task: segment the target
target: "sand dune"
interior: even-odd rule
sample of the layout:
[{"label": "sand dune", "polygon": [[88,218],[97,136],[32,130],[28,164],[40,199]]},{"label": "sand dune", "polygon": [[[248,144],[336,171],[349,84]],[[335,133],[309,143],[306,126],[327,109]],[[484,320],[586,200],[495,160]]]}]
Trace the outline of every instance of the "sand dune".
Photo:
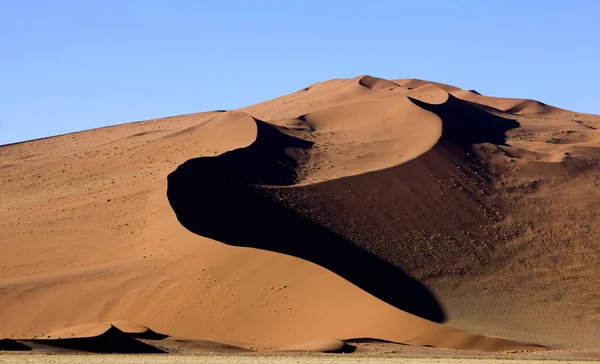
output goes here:
[{"label": "sand dune", "polygon": [[163,351],[153,346],[137,340],[132,336],[120,330],[112,324],[88,324],[57,331],[48,335],[43,339],[37,339],[34,343],[71,350],[98,353],[162,353]]},{"label": "sand dune", "polygon": [[224,344],[223,350],[292,350],[345,351],[350,339],[365,337],[399,343],[455,349],[494,351],[541,348],[524,342],[559,347],[597,347],[598,297],[600,222],[598,164],[600,157],[600,117],[567,111],[529,100],[496,98],[438,83],[412,79],[390,81],[369,76],[321,82],[292,94],[237,110],[201,113],[120,125],[0,147],[0,337],[53,340],[64,346],[108,350],[121,341],[117,350],[150,350],[142,340],[166,341],[166,335],[182,338],[178,345],[216,347]]},{"label": "sand dune", "polygon": [[108,323],[94,323],[70,327],[50,333],[44,338],[49,339],[59,339],[75,337],[80,338],[86,338],[100,336],[104,334],[108,331],[114,328],[122,332],[137,338],[149,339],[153,339],[155,340],[167,337],[166,335],[160,334],[143,325],[129,321],[121,320]]}]

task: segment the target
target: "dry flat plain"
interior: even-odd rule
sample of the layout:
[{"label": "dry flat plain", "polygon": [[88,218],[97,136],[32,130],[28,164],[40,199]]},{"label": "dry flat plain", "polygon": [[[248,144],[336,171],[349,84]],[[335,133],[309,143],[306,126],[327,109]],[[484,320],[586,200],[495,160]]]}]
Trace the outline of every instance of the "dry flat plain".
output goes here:
[{"label": "dry flat plain", "polygon": [[[151,364],[256,364],[260,363],[271,364],[313,364],[317,363],[332,364],[374,364],[378,363],[393,364],[562,364],[566,361],[554,360],[526,360],[504,359],[463,359],[435,358],[369,357],[357,357],[349,355],[341,356],[254,356],[228,355],[173,356],[125,355],[50,355],[46,356],[36,355],[6,355],[0,357],[0,363],[13,364],[77,364],[81,363],[98,364],[136,364],[140,363]],[[571,364],[589,364],[591,361],[567,361]]]}]

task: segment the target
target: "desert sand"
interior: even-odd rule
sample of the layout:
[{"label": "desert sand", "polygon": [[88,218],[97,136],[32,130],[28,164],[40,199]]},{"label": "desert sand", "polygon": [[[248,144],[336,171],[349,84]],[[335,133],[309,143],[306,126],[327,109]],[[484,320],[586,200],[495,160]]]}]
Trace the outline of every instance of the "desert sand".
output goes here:
[{"label": "desert sand", "polygon": [[[7,355],[0,358],[0,363],[22,364],[39,363],[45,364],[56,363],[79,364],[79,363],[92,364],[138,363],[142,361],[149,364],[202,364],[206,363],[215,364],[250,364],[259,363],[304,364],[320,363],[335,364],[339,363],[348,364],[372,364],[381,363],[381,357],[369,357],[337,356],[333,357],[315,356],[249,356],[217,355],[195,356],[183,356],[179,355],[166,357],[162,356],[120,355],[106,355],[102,356],[96,355],[54,355],[50,356],[32,355]],[[409,364],[413,363],[432,364],[534,364],[542,363],[549,364],[565,363],[559,360],[526,360],[504,359],[456,359],[450,360],[443,358],[434,358],[420,359],[395,357],[397,358],[386,358],[384,362],[392,364]],[[574,364],[590,363],[584,360],[575,360],[570,362]]]},{"label": "desert sand", "polygon": [[[99,356],[95,355],[55,355],[49,356],[27,355],[11,355],[0,358],[0,363],[28,364],[33,363],[63,363],[74,364],[78,363],[105,364],[122,363],[126,364],[143,362],[150,364],[163,364],[170,363],[181,364],[196,363],[200,364],[204,363],[219,364],[223,363],[240,364],[268,363],[299,364],[323,363],[334,364],[340,363],[349,364],[373,364],[382,362],[380,357],[354,357],[349,355],[332,357],[316,356],[237,356],[227,355],[193,356],[171,356],[167,357],[161,356],[123,355],[118,356],[112,355]],[[386,358],[385,362],[392,364],[408,364],[412,363],[433,364],[445,364],[449,363],[458,364],[536,364],[540,363],[551,364],[565,363],[559,360],[526,360],[504,359],[456,359],[450,360],[443,358],[434,358],[420,359],[395,357],[397,358]],[[584,364],[590,361],[576,360],[569,362],[575,364]]]},{"label": "desert sand", "polygon": [[295,351],[337,352],[362,340],[440,349],[491,352],[586,349],[600,348],[600,153],[600,117],[556,108],[537,101],[493,97],[438,83],[414,79],[390,80],[364,76],[321,82],[291,94],[236,110],[207,112],[131,123],[0,146],[0,335],[6,348],[49,346],[98,352],[156,352],[166,340],[218,352]]}]

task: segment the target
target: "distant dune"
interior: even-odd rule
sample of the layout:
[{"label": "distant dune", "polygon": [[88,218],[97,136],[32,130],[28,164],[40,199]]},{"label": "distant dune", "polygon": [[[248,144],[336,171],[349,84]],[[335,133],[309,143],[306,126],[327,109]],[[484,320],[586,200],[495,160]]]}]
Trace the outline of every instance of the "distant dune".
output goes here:
[{"label": "distant dune", "polygon": [[285,351],[353,352],[366,341],[460,350],[496,351],[600,347],[600,251],[600,116],[571,112],[531,100],[498,98],[443,84],[415,79],[391,80],[362,76],[321,82],[294,93],[237,110],[200,113],[106,127],[0,147],[0,339],[0,351],[49,347],[96,352],[160,353],[180,349],[218,352]]}]

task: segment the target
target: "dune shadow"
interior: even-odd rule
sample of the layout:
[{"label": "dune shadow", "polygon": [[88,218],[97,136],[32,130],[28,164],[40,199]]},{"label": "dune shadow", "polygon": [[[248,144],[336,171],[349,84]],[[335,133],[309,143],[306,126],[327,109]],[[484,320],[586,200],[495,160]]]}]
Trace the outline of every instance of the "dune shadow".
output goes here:
[{"label": "dune shadow", "polygon": [[140,339],[158,341],[163,340],[169,337],[168,335],[163,334],[155,332],[151,330],[141,333],[130,333],[130,335],[137,339]]},{"label": "dune shadow", "polygon": [[38,339],[32,341],[38,344],[47,345],[60,348],[78,351],[97,353],[128,353],[132,354],[143,353],[147,354],[154,353],[164,353],[164,351],[158,348],[135,339],[134,337],[121,331],[115,327],[111,325],[110,329],[101,335],[90,337],[80,337],[53,339]]},{"label": "dune shadow", "polygon": [[499,145],[506,145],[506,131],[517,128],[521,125],[515,120],[502,117],[492,114],[481,109],[481,105],[456,98],[455,96],[449,94],[448,100],[441,104],[430,104],[413,98],[409,98],[413,103],[422,108],[437,114],[442,120],[442,137],[452,141],[463,149],[468,151],[472,149],[473,144],[484,143],[489,143]]},{"label": "dune shadow", "polygon": [[353,338],[347,339],[344,341],[354,344],[369,344],[367,343],[376,344],[392,344],[404,346],[408,346],[409,344],[393,341],[383,339],[366,337],[361,337],[359,338]]},{"label": "dune shadow", "polygon": [[182,164],[168,176],[167,198],[180,223],[191,232],[231,245],[256,248],[294,256],[316,264],[331,271],[372,295],[399,309],[435,322],[444,322],[445,316],[442,308],[432,293],[424,286],[397,267],[365,250],[347,239],[312,221],[294,208],[293,201],[284,203],[278,199],[276,190],[295,184],[298,162],[312,143],[285,134],[269,124],[257,121],[257,136],[254,143],[245,148],[233,150],[216,157],[202,157],[189,160]]},{"label": "dune shadow", "polygon": [[0,351],[30,351],[33,349],[32,348],[16,340],[8,339],[0,339]]},{"label": "dune shadow", "polygon": [[353,353],[357,350],[357,346],[344,342],[344,345],[340,348],[336,350],[326,351],[324,352],[327,353],[344,354]]}]

